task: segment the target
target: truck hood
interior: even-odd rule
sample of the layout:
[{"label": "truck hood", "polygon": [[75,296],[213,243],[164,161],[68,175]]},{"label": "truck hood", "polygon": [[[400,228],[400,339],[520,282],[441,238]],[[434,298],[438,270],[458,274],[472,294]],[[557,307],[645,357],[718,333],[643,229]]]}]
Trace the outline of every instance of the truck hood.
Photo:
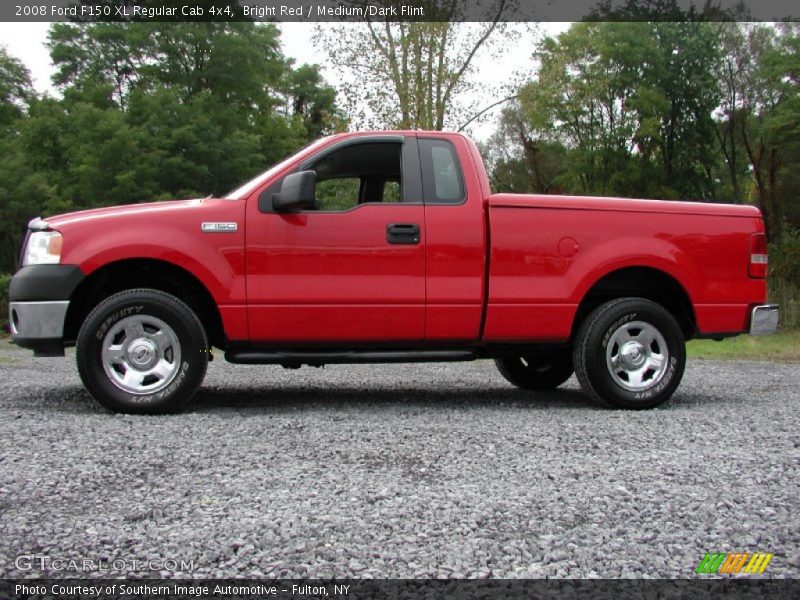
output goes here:
[{"label": "truck hood", "polygon": [[651,200],[604,197],[509,194],[496,194],[489,197],[489,206],[494,207],[563,209],[575,210],[642,212],[696,215],[700,214],[718,216],[756,218],[760,216],[760,212],[755,206],[678,201]]},{"label": "truck hood", "polygon": [[110,219],[135,215],[140,215],[149,213],[153,216],[166,216],[171,213],[180,212],[201,208],[206,201],[205,199],[192,199],[190,200],[162,201],[158,202],[125,205],[79,211],[57,215],[45,218],[44,221],[57,230],[74,223],[84,222],[102,219]]}]

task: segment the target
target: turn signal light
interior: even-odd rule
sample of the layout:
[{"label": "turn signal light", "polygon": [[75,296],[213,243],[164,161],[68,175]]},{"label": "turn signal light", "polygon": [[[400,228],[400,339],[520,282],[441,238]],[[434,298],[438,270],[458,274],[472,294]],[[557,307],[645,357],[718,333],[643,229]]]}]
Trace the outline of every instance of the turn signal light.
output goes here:
[{"label": "turn signal light", "polygon": [[750,242],[749,255],[750,255],[748,272],[750,277],[762,279],[766,277],[768,264],[768,254],[766,237],[764,233],[756,233],[751,235]]}]

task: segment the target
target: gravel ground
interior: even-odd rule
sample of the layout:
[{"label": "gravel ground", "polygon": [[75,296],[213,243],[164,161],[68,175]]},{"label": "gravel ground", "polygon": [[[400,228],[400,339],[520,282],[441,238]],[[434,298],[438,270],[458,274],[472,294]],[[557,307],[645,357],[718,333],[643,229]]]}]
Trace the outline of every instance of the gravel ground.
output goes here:
[{"label": "gravel ground", "polygon": [[[2,577],[130,574],[139,576],[226,577],[690,577],[706,552],[761,551],[775,554],[764,576],[800,578],[800,367],[788,364],[690,361],[683,384],[671,402],[660,409],[638,413],[598,409],[583,398],[573,377],[561,390],[533,395],[515,390],[500,377],[491,362],[387,366],[340,366],[287,372],[279,367],[244,367],[215,360],[195,404],[182,414],[162,417],[115,416],[97,406],[80,385],[73,359],[31,359],[28,353],[0,341],[0,561]],[[122,571],[77,573],[52,565],[57,559],[101,561]],[[152,571],[130,563],[171,558],[193,563],[193,569]],[[50,557],[23,572],[15,567],[16,556],[33,554]]]}]

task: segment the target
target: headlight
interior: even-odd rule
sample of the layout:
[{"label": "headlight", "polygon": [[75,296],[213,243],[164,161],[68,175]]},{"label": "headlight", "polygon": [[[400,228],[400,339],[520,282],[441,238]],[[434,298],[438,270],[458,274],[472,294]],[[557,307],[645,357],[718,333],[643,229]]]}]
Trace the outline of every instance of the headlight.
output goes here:
[{"label": "headlight", "polygon": [[30,233],[23,255],[22,262],[22,266],[41,264],[56,264],[60,262],[62,246],[62,236],[59,232],[51,231],[36,231]]}]

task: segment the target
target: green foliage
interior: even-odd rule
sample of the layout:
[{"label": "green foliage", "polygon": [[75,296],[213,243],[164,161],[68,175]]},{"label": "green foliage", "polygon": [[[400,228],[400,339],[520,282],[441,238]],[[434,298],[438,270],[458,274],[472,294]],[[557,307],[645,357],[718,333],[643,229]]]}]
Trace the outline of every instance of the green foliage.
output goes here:
[{"label": "green foliage", "polygon": [[294,114],[302,118],[304,126],[310,138],[320,137],[333,125],[337,129],[344,129],[345,121],[344,117],[335,106],[335,91],[332,87],[325,85],[318,67],[314,65],[304,65],[289,72],[285,83],[286,91],[291,98],[292,110]]},{"label": "green foliage", "polygon": [[23,115],[25,103],[33,96],[32,86],[28,70],[16,59],[10,56],[4,48],[0,46],[0,129],[6,128]]},{"label": "green foliage", "polygon": [[800,179],[794,166],[800,158],[800,110],[798,73],[800,62],[798,27],[789,25],[743,24],[725,24],[721,47],[725,56],[719,78],[723,96],[717,134],[724,166],[734,198],[754,202],[763,213],[769,239],[774,242],[781,238],[784,223],[800,223],[800,205],[796,199],[800,188]]},{"label": "green foliage", "polygon": [[793,228],[787,228],[781,240],[770,246],[770,258],[769,271],[771,275],[791,283],[800,289],[800,230]]},{"label": "green foliage", "polygon": [[341,211],[348,210],[358,205],[360,185],[360,178],[354,177],[344,178],[330,179],[318,182],[316,189],[316,203],[319,210],[326,211]]},{"label": "green foliage", "polygon": [[[562,144],[534,138],[521,119],[516,108],[504,111],[502,120],[503,126],[502,131],[481,148],[482,155],[489,161],[490,182],[493,190],[499,193],[562,193],[561,181],[567,169],[566,157],[567,151]],[[509,138],[520,140],[522,148],[521,157],[503,150]]]},{"label": "green foliage", "polygon": [[57,70],[54,80],[63,93],[63,99],[37,98],[30,87],[30,78],[24,66],[0,50],[0,177],[0,273],[14,270],[26,222],[33,217],[86,208],[170,198],[222,195],[316,137],[343,129],[347,123],[335,103],[335,92],[323,81],[316,67],[304,65],[296,69],[280,52],[279,31],[274,24],[234,23],[138,23],[52,24],[49,36],[50,55]]},{"label": "green foliage", "polygon": [[[754,108],[755,116],[752,165],[757,171],[756,183],[757,199],[767,221],[767,228],[772,241],[782,241],[784,222],[800,226],[800,175],[796,166],[800,160],[800,29],[786,27],[761,56],[758,65],[758,77],[768,92],[765,96],[768,102]],[[796,237],[796,229],[789,237]]]},{"label": "green foliage", "polygon": [[800,230],[793,228],[787,228],[779,241],[770,245],[769,252],[769,288],[770,301],[781,305],[781,312],[782,326],[789,328],[800,328]]},{"label": "green foliage", "polygon": [[714,68],[720,56],[717,47],[718,27],[708,23],[601,22],[597,23],[577,23],[556,39],[546,39],[537,55],[540,67],[536,78],[520,90],[520,115],[528,130],[522,141],[526,149],[545,144],[561,144],[567,154],[566,167],[553,186],[569,192],[597,195],[622,195],[668,198],[714,198],[713,182],[709,175],[713,163],[714,125],[712,114],[719,101]]}]

